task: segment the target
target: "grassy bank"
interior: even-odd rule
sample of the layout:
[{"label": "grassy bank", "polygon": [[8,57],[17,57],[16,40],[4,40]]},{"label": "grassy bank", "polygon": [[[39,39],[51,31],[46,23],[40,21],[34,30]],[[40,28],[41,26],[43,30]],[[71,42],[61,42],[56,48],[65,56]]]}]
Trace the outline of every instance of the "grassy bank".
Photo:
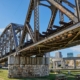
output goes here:
[{"label": "grassy bank", "polygon": [[[26,78],[20,79],[22,78],[18,79],[9,79],[8,76],[8,70],[0,69],[0,80],[55,80],[55,78],[56,74],[54,73],[50,73],[50,75],[46,77],[38,78]],[[68,80],[75,80],[74,76],[77,74],[80,74],[80,70],[71,70],[71,75],[68,75],[68,71],[66,70],[61,70],[61,72],[67,76]]]}]

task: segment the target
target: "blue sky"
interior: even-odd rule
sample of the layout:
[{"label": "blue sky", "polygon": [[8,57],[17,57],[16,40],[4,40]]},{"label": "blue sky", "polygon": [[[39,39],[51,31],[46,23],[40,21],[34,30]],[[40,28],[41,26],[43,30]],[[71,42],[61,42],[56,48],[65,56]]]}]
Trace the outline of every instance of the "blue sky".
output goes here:
[{"label": "blue sky", "polygon": [[[23,24],[24,25],[25,20],[29,4],[29,1],[31,0],[0,0],[0,35],[4,29],[8,24],[13,23]],[[51,12],[48,8],[41,6],[40,7],[40,11],[39,9],[40,13],[40,32],[45,31],[46,31],[46,29],[48,25],[51,13]],[[70,52],[74,53],[74,56],[78,56],[76,55],[80,53],[80,48],[79,50],[80,46],[75,46],[77,47],[73,47],[62,50],[57,50],[60,51],[61,51],[63,56],[65,57],[68,55],[66,54]],[[35,14],[32,14],[32,17],[30,23],[33,29],[34,25],[34,20],[33,15]],[[59,18],[58,13],[56,19],[55,24],[59,25],[58,20],[59,22]],[[55,54],[55,52],[51,52],[51,56],[54,56]],[[65,21],[68,21],[69,20],[66,16],[65,19]],[[74,0],[70,0],[72,4],[73,2],[74,4]],[[70,8],[71,12],[72,11],[74,10]],[[66,6],[68,7],[67,4]]]}]

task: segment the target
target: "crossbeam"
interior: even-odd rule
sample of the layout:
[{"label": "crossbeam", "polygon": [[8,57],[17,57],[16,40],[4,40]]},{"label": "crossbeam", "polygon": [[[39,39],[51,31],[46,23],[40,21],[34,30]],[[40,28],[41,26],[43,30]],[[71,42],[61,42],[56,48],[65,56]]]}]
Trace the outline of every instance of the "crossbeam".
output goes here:
[{"label": "crossbeam", "polygon": [[63,6],[56,1],[54,0],[48,0],[49,2],[62,12],[66,15],[72,20],[75,22],[78,22],[78,19],[73,13]]}]

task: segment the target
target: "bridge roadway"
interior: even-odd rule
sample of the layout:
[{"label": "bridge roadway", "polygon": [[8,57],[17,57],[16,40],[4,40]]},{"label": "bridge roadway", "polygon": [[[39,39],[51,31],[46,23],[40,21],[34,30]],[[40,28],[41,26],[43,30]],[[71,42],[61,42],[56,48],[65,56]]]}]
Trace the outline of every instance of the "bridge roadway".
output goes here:
[{"label": "bridge roadway", "polygon": [[[61,30],[55,33],[50,35],[50,36],[44,38],[46,39],[43,39],[34,44],[32,44],[23,48],[19,50],[17,55],[24,55],[26,56],[39,55],[37,56],[42,55],[45,53],[56,50],[65,48],[70,47],[75,45],[79,45],[80,41],[80,36],[79,38],[80,34],[80,31],[79,33],[80,29],[80,22],[77,23],[69,26],[68,27]],[[0,57],[0,62],[2,62],[6,60],[7,60],[9,55],[16,55],[16,52],[14,52],[10,54],[1,58]]]}]

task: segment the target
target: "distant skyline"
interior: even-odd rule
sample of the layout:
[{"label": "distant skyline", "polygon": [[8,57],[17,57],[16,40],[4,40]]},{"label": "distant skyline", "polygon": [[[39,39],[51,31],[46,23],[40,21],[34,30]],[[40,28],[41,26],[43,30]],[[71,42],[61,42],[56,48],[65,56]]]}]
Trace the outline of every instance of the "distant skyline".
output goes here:
[{"label": "distant skyline", "polygon": [[[0,0],[0,34],[1,34],[8,24],[13,23],[21,24],[24,25],[25,20],[29,4],[30,0]],[[39,9],[40,13],[40,32],[45,31],[46,31],[50,18],[51,12],[49,9],[42,6],[40,6],[40,11]],[[75,56],[80,53],[80,46],[74,46],[76,47],[66,48],[68,49],[56,50],[62,52],[63,57],[66,57],[67,55],[67,53],[72,52],[74,55]],[[35,28],[33,28],[34,26],[34,22],[33,13],[32,16],[30,23],[33,29]],[[55,24],[59,25],[58,20],[59,22],[59,16],[57,15],[55,22]],[[52,52],[51,51],[51,56],[54,56],[56,51]],[[66,21],[70,20],[65,16],[66,19],[64,20]],[[74,4],[74,0],[70,0],[72,4],[73,2]]]},{"label": "distant skyline", "polygon": [[58,50],[51,52],[51,56],[55,56],[56,51],[57,52],[61,52],[63,57],[67,57],[67,53],[73,53],[73,56],[76,57],[77,57],[78,54],[80,54],[80,45],[76,46],[64,49]]}]

